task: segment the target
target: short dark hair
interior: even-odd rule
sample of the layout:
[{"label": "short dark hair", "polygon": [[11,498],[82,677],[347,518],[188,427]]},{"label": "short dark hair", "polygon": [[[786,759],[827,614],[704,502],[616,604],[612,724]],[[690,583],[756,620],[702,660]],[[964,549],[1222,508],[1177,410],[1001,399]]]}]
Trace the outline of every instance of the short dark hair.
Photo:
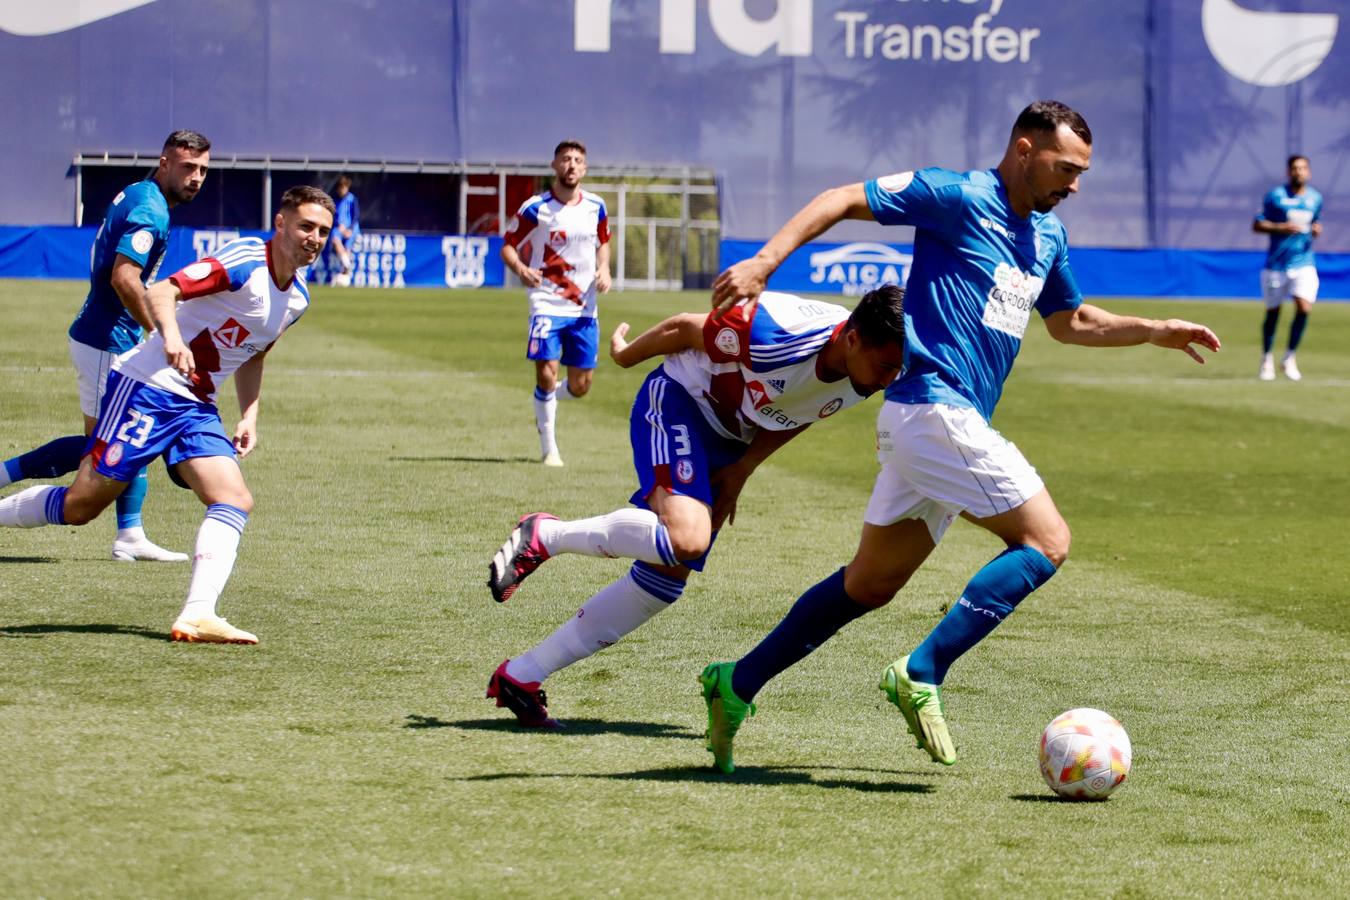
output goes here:
[{"label": "short dark hair", "polygon": [[341,174],[336,180],[335,187],[346,187],[350,188],[352,181],[351,175],[345,174]]},{"label": "short dark hair", "polygon": [[1306,155],[1300,154],[1293,154],[1288,157],[1286,164],[1286,169],[1290,168],[1297,160],[1302,160],[1310,164],[1310,160]]},{"label": "short dark hair", "polygon": [[880,347],[890,343],[895,343],[903,346],[905,341],[905,330],[903,300],[905,289],[895,284],[887,284],[873,290],[864,295],[849,317],[848,326],[857,332],[863,342],[872,347]]},{"label": "short dark hair", "polygon": [[175,148],[198,153],[209,151],[212,143],[203,135],[198,132],[190,130],[176,130],[168,135],[162,147],[162,155]]},{"label": "short dark hair", "polygon": [[1040,100],[1032,103],[1020,113],[1013,126],[1012,132],[1013,136],[1029,132],[1055,132],[1060,125],[1065,125],[1088,145],[1092,144],[1091,132],[1083,116],[1063,103],[1052,100]]},{"label": "short dark hair", "polygon": [[320,205],[335,216],[335,204],[329,194],[317,187],[306,185],[299,185],[289,189],[282,195],[279,211],[290,209],[298,209],[299,206],[312,203]]},{"label": "short dark hair", "polygon": [[567,139],[560,142],[555,148],[553,156],[555,158],[565,150],[572,149],[579,151],[583,155],[587,155],[587,150],[585,146],[581,141],[574,139]]}]

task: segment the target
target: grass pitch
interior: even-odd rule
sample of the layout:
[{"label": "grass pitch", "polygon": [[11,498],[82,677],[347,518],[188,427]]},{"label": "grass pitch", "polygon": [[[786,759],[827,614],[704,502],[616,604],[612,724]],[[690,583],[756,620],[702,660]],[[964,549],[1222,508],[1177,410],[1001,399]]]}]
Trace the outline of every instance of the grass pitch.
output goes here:
[{"label": "grass pitch", "polygon": [[[695,675],[708,660],[737,658],[771,628],[801,591],[850,558],[874,472],[871,401],[802,436],[754,476],[707,572],[677,604],[629,639],[548,681],[552,710],[571,726],[564,733],[523,733],[482,694],[492,668],[548,633],[627,563],[565,556],[551,563],[503,607],[483,587],[486,561],[521,512],[542,508],[570,517],[618,508],[633,488],[625,416],[643,372],[601,364],[591,397],[559,408],[563,471],[536,464],[523,300],[516,292],[316,291],[313,309],[268,359],[259,451],[243,464],[257,502],[221,612],[262,638],[258,648],[173,645],[165,637],[185,591],[187,567],[110,562],[111,514],[89,526],[0,533],[0,896],[951,896],[1327,896],[1343,893],[1348,872],[1350,489],[1350,305],[1319,304],[1300,354],[1305,382],[1256,382],[1258,304],[1106,301],[1113,310],[1205,320],[1226,344],[1204,368],[1171,351],[1063,348],[1033,326],[994,423],[1036,463],[1076,535],[1067,567],[951,673],[946,699],[962,759],[950,771],[927,762],[875,685],[883,665],[914,646],[997,543],[962,523],[891,607],[858,621],[768,687],[738,740],[735,776],[710,770]],[[0,295],[0,458],[76,429],[79,415],[63,334],[84,293],[77,283],[5,282]],[[1057,802],[1036,772],[1035,739],[1054,714],[1082,704],[1106,709],[1123,721],[1136,747],[1132,778],[1104,805]],[[202,509],[156,468],[145,515],[150,536],[172,548],[190,548]],[[704,308],[704,294],[605,297],[603,332],[625,318],[639,329],[676,310]]]}]

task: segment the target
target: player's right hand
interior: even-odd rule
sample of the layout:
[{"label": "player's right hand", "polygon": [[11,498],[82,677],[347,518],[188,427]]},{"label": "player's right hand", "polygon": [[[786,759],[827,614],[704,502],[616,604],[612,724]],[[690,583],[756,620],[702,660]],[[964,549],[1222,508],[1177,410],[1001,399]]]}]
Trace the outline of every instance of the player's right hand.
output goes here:
[{"label": "player's right hand", "polygon": [[523,285],[532,288],[540,286],[543,280],[542,271],[524,266],[521,269],[517,274]]},{"label": "player's right hand", "polygon": [[747,312],[752,313],[759,296],[765,288],[767,280],[772,270],[768,265],[754,258],[750,258],[735,264],[720,274],[713,285],[713,316],[718,319],[743,299],[748,299]]},{"label": "player's right hand", "polygon": [[629,344],[625,337],[631,328],[628,322],[621,322],[616,328],[610,339],[610,356],[619,365],[626,368],[628,364],[620,357]]},{"label": "player's right hand", "polygon": [[181,338],[172,340],[166,337],[164,347],[166,363],[186,378],[190,380],[195,368],[195,361],[191,350],[181,342]]}]

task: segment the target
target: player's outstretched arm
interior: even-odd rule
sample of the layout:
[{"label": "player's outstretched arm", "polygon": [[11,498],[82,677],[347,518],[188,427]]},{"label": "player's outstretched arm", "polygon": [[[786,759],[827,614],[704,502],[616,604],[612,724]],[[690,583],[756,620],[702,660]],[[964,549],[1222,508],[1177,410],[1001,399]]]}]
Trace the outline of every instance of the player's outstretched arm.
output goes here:
[{"label": "player's outstretched arm", "polygon": [[1063,343],[1101,347],[1133,346],[1147,343],[1162,347],[1181,350],[1202,365],[1206,360],[1194,347],[1195,344],[1216,353],[1222,346],[1216,334],[1205,326],[1179,319],[1157,320],[1115,315],[1091,304],[1083,304],[1076,309],[1058,312],[1045,319],[1046,328],[1055,339]]},{"label": "player's outstretched arm", "polygon": [[686,313],[677,315],[664,320],[641,334],[630,343],[625,337],[630,329],[629,323],[623,322],[615,329],[610,342],[610,356],[621,367],[628,368],[648,359],[688,350],[704,350],[703,329],[707,314]]},{"label": "player's outstretched arm", "polygon": [[196,367],[192,352],[183,342],[176,320],[176,304],[182,297],[182,292],[171,279],[154,284],[146,293],[146,304],[155,329],[159,331],[163,340],[166,363],[186,378],[190,378]]},{"label": "player's outstretched arm", "polygon": [[713,305],[718,316],[730,310],[742,298],[755,299],[763,292],[769,277],[789,254],[844,219],[874,219],[867,201],[863,182],[827,189],[811,201],[790,219],[753,257],[735,264],[720,274],[713,285]]},{"label": "player's outstretched arm", "polygon": [[734,523],[737,500],[746,482],[755,469],[772,454],[810,426],[806,425],[796,429],[786,430],[770,430],[761,428],[756,434],[744,455],[738,461],[713,472],[710,478],[715,497],[712,513],[712,524],[714,529],[720,528],[724,522]]},{"label": "player's outstretched arm", "polygon": [[264,363],[267,351],[255,355],[235,371],[235,384],[241,416],[234,433],[233,443],[241,458],[246,456],[256,448],[258,440],[258,419]]}]

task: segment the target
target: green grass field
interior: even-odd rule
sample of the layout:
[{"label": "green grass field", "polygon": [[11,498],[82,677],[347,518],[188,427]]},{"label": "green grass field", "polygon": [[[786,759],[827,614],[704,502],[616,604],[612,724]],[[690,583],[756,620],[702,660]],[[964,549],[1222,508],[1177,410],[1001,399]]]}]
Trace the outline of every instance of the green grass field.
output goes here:
[{"label": "green grass field", "polygon": [[[591,397],[560,409],[564,470],[539,467],[523,348],[524,300],[514,292],[318,291],[312,310],[269,358],[258,451],[243,464],[257,504],[220,611],[262,638],[255,648],[171,644],[165,637],[185,592],[188,567],[111,562],[111,512],[91,526],[0,533],[0,896],[982,896],[1345,896],[1350,840],[1350,554],[1345,533],[1350,500],[1350,304],[1319,304],[1300,355],[1305,382],[1257,383],[1258,304],[1106,301],[1108,308],[1153,316],[1180,315],[1213,325],[1226,347],[1203,368],[1172,351],[1063,348],[1033,326],[994,423],[1035,462],[1076,535],[1066,568],[950,674],[946,703],[962,758],[952,770],[930,764],[875,686],[883,665],[914,646],[997,543],[960,523],[893,605],[858,622],[768,687],[737,742],[738,772],[724,778],[709,768],[696,675],[706,661],[737,658],[774,625],[798,594],[851,556],[874,473],[872,401],[803,436],[754,476],[707,572],[676,605],[628,640],[555,676],[546,686],[565,733],[523,733],[482,694],[494,666],[540,639],[628,564],[569,556],[551,563],[503,607],[483,587],[486,562],[520,513],[541,508],[572,517],[620,507],[632,489],[626,413],[643,372],[601,364]],[[79,416],[64,332],[84,293],[76,283],[0,283],[0,459],[77,428]],[[1104,805],[1060,802],[1040,782],[1034,746],[1044,724],[1065,708],[1102,707],[1123,720],[1136,748],[1132,778]],[[190,549],[202,509],[155,468],[145,516],[150,536],[175,549]],[[606,297],[604,332],[624,318],[640,329],[676,310],[704,308],[704,294]]]}]

